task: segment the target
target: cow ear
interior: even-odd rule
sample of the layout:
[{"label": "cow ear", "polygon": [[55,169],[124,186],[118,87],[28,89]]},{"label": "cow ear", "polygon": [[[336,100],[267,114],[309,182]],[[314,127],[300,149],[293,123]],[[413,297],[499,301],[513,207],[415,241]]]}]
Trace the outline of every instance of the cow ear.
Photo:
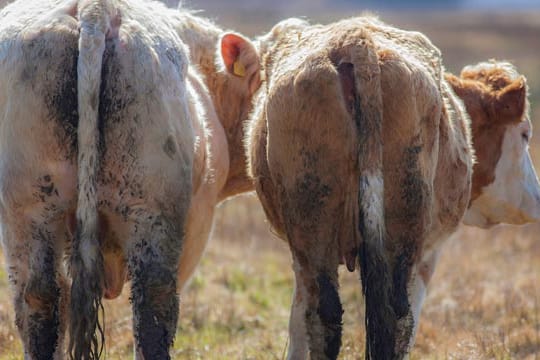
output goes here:
[{"label": "cow ear", "polygon": [[233,33],[225,33],[221,39],[221,56],[226,69],[229,73],[239,77],[244,77],[258,69],[259,71],[259,63],[257,51],[250,41],[239,34]]},{"label": "cow ear", "polygon": [[526,109],[527,89],[525,78],[522,76],[515,80],[500,90],[497,95],[496,100],[495,109],[500,118],[504,118],[512,121],[521,120]]}]

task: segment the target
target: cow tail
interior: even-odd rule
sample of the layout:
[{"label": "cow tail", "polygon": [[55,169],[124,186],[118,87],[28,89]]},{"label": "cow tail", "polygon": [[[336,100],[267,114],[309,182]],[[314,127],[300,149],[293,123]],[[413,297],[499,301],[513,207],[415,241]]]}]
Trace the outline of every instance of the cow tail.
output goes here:
[{"label": "cow tail", "polygon": [[109,23],[105,0],[81,1],[79,5],[80,34],[79,39],[79,54],[77,66],[77,84],[79,121],[78,126],[78,200],[76,213],[77,225],[71,253],[70,268],[72,278],[69,333],[69,354],[71,359],[83,360],[98,359],[101,355],[104,344],[104,331],[98,315],[104,310],[101,302],[104,286],[103,260],[98,235],[97,180],[100,159],[99,150],[100,136],[98,126],[99,97],[101,82],[102,62],[105,46],[105,39]]},{"label": "cow tail", "polygon": [[392,280],[390,266],[385,249],[385,233],[383,159],[382,124],[383,120],[383,108],[380,69],[377,54],[371,40],[367,37],[354,45],[351,57],[354,68],[354,94],[352,108],[352,114],[358,131],[358,217],[358,224],[361,241],[358,252],[361,274],[362,288],[365,299],[366,351],[365,359],[394,359],[396,319],[392,304]]}]

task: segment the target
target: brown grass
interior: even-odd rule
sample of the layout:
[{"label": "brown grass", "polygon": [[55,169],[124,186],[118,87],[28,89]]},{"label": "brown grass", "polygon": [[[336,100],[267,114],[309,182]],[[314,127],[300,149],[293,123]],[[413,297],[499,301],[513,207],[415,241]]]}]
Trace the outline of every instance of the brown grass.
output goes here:
[{"label": "brown grass", "polygon": [[[488,231],[463,227],[447,245],[433,279],[424,308],[413,359],[540,359],[540,224],[524,227],[501,227]],[[188,290],[181,299],[181,313],[173,359],[282,359],[286,353],[288,315],[293,283],[289,254],[286,245],[272,235],[255,196],[243,196],[225,203],[218,211],[214,234],[206,254]],[[533,104],[533,123],[540,115],[540,47],[538,41],[540,23],[538,14],[526,15],[488,16],[480,14],[450,16],[442,14],[417,16],[402,14],[388,17],[392,23],[425,31],[444,52],[450,69],[456,70],[469,63],[493,57],[512,59],[529,79]],[[341,359],[358,359],[363,350],[363,303],[358,275],[342,271],[340,291],[345,310],[345,329]],[[132,343],[129,292],[126,287],[121,298],[105,304],[106,315],[107,359],[127,359],[132,357]],[[13,312],[7,289],[7,275],[0,269],[0,360],[22,359],[20,342],[13,323]],[[241,22],[237,15],[222,16],[222,21],[250,34],[259,33],[269,28],[274,19],[262,17]],[[540,166],[540,141],[533,140],[533,156]],[[328,14],[323,18],[342,17]]]},{"label": "brown grass", "polygon": [[[540,226],[535,225],[521,228],[501,227],[488,231],[463,227],[447,245],[430,288],[423,311],[416,347],[412,355],[413,359],[540,359],[540,243],[537,236]],[[286,350],[288,314],[293,283],[289,253],[284,243],[271,235],[255,196],[237,198],[223,205],[218,213],[214,235],[206,254],[188,290],[181,299],[181,315],[173,358],[178,359],[282,359]],[[345,330],[341,355],[341,359],[358,359],[364,347],[363,306],[358,275],[349,273],[342,269],[340,291],[345,310]],[[109,359],[126,359],[132,357],[132,344],[129,294],[126,290],[120,299],[106,302],[106,322],[107,354]],[[6,292],[2,291],[0,299],[0,359],[20,359],[20,344],[13,323],[13,316]],[[0,276],[0,289],[6,289],[5,276]]]}]

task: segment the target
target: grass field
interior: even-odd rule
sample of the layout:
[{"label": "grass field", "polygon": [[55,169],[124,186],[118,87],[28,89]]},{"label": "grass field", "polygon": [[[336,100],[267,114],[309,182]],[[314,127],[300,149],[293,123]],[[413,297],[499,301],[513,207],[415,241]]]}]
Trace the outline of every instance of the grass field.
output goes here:
[{"label": "grass field", "polygon": [[[539,226],[529,226],[522,228],[500,227],[491,231],[484,231],[463,227],[454,240],[448,243],[437,270],[425,304],[413,359],[540,359],[540,242],[538,238]],[[218,215],[214,235],[207,252],[188,290],[181,299],[181,317],[178,329],[173,359],[282,359],[286,350],[288,317],[293,281],[288,250],[282,242],[272,236],[263,220],[262,212],[255,197],[249,195],[223,204]],[[358,275],[342,271],[340,291],[345,310],[344,323],[345,327],[341,359],[358,359],[364,347],[363,308]],[[132,345],[129,295],[126,290],[121,299],[105,302],[107,350],[107,359],[127,359],[132,357]],[[13,325],[13,317],[6,291],[0,292],[0,360],[20,359],[20,344]],[[0,290],[6,287],[6,277],[4,273],[0,277]]]},{"label": "grass field", "polygon": [[[540,224],[523,227],[498,227],[488,232],[463,226],[447,245],[433,279],[424,307],[416,345],[412,355],[412,359],[540,359]],[[290,256],[286,246],[272,234],[255,197],[243,196],[224,203],[218,211],[214,234],[205,256],[181,302],[181,315],[174,350],[173,359],[282,359],[286,353],[288,316],[292,293],[293,279]],[[531,90],[533,123],[540,124],[540,14],[489,15],[483,14],[446,14],[415,15],[405,14],[383,16],[390,22],[403,27],[422,30],[443,50],[448,68],[456,72],[464,65],[493,57],[512,60],[528,78]],[[362,300],[358,275],[342,271],[340,291],[345,310],[341,359],[359,359],[364,347]],[[121,299],[105,302],[106,351],[108,359],[127,359],[132,357],[132,344],[129,294],[126,287]],[[13,312],[7,288],[7,276],[0,258],[0,360],[22,359],[20,342],[13,323]],[[271,16],[249,17],[242,18],[242,14],[220,14],[218,21],[251,35],[263,33],[275,19]],[[537,164],[540,168],[540,144],[539,135],[532,139],[532,152]],[[318,20],[339,18],[340,14],[313,15]]]}]

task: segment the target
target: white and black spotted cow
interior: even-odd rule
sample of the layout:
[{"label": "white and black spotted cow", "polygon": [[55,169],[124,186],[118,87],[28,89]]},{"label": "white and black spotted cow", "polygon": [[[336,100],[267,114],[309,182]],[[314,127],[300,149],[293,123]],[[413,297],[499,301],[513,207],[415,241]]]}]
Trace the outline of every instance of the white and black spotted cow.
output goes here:
[{"label": "white and black spotted cow", "polygon": [[[109,254],[123,254],[131,281],[136,357],[140,359],[166,359],[175,334],[178,313],[177,270],[186,218],[191,198],[194,143],[193,124],[196,119],[196,99],[186,84],[188,65],[187,51],[167,17],[162,15],[163,6],[152,2],[112,0],[30,0],[11,3],[0,12],[0,212],[2,242],[13,292],[17,324],[24,345],[25,359],[60,359],[64,357],[63,335],[69,326],[70,356],[77,359],[94,359],[100,356],[103,334],[98,318],[102,297],[113,292],[107,273]],[[65,270],[62,261],[67,252],[69,256],[69,270]]]}]

